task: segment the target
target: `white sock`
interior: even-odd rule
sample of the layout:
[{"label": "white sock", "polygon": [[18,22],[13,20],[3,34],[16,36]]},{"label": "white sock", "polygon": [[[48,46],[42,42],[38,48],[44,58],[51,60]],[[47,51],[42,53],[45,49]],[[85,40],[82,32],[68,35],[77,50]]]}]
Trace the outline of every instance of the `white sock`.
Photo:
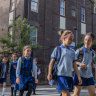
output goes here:
[{"label": "white sock", "polygon": [[3,96],[6,91],[6,88],[3,88],[2,91],[2,96]]}]

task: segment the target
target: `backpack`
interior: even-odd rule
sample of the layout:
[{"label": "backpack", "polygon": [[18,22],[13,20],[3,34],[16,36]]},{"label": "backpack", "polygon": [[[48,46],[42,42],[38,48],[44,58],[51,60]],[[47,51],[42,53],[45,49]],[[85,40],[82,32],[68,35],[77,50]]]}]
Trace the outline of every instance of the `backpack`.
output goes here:
[{"label": "backpack", "polygon": [[[80,62],[82,62],[84,54],[83,48],[82,47],[78,50],[81,50],[79,51],[78,60]],[[92,50],[92,63],[94,63],[93,57],[94,57],[95,52],[96,51]]]},{"label": "backpack", "polygon": [[0,78],[4,77],[3,76],[3,74],[5,78],[6,77],[8,73],[9,66],[9,62],[6,63],[6,70],[5,75],[4,75],[3,71],[4,69],[3,68],[2,61],[0,64]]},{"label": "backpack", "polygon": [[52,80],[56,80],[57,78],[57,65],[59,62],[61,55],[61,47],[59,46],[57,46],[57,53],[56,51],[57,55],[56,53],[56,58],[55,62],[53,66],[52,73]]}]

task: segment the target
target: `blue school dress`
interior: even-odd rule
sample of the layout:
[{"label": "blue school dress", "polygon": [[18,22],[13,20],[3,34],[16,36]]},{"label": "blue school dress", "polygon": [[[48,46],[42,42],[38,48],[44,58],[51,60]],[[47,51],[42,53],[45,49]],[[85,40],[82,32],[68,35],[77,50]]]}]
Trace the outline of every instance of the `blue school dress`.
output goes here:
[{"label": "blue school dress", "polygon": [[[35,69],[35,66],[33,62],[33,58],[28,57],[30,58],[23,57],[20,57],[17,64],[16,77],[19,77],[20,81],[19,86],[19,90],[27,90],[28,88],[28,86],[30,86],[34,87],[34,83],[35,83],[32,76],[32,73],[33,70],[31,69],[34,69],[36,73],[35,72],[35,78],[37,78],[37,74],[36,76],[37,73],[36,71],[38,71]],[[23,58],[23,62],[22,63],[22,58]],[[33,71],[33,73],[34,75],[34,73]]]},{"label": "blue school dress", "polygon": [[3,84],[3,83],[8,81],[7,80],[6,77],[7,79],[8,69],[8,63],[6,63],[5,65],[3,61],[0,65],[0,83]]},{"label": "blue school dress", "polygon": [[17,67],[17,60],[16,62],[12,61],[11,63],[10,61],[10,68],[11,66],[10,71],[10,76],[11,84],[15,84],[16,82],[16,69],[13,67]]}]

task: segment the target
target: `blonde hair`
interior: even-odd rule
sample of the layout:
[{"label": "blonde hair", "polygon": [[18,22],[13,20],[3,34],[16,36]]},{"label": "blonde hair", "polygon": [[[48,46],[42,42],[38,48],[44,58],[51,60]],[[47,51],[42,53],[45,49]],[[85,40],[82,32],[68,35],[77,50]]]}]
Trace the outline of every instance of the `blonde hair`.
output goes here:
[{"label": "blonde hair", "polygon": [[60,38],[61,42],[63,38],[66,37],[68,36],[66,35],[72,34],[73,35],[72,31],[70,30],[61,30],[57,33],[61,36]]},{"label": "blonde hair", "polygon": [[23,47],[22,55],[24,56],[24,51],[29,48],[31,49],[31,46],[27,45]]}]

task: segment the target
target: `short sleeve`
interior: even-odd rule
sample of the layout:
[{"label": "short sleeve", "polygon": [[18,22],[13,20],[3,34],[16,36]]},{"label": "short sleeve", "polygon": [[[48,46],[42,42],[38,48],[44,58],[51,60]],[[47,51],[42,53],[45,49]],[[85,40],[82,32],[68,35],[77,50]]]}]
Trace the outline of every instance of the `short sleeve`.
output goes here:
[{"label": "short sleeve", "polygon": [[21,63],[22,62],[21,57],[18,59],[16,72],[16,77],[19,77],[20,75]]},{"label": "short sleeve", "polygon": [[57,51],[57,46],[53,51],[51,55],[51,59],[56,59]]},{"label": "short sleeve", "polygon": [[36,66],[34,59],[33,62],[33,76],[36,80],[37,78],[37,64]]}]

